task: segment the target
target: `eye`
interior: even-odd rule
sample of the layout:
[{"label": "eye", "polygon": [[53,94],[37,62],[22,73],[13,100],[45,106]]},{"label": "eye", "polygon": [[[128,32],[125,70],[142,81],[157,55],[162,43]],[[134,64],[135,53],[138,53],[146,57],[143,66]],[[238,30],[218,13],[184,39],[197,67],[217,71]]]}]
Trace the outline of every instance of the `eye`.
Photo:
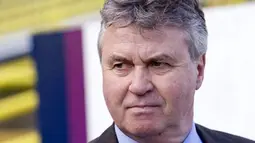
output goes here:
[{"label": "eye", "polygon": [[113,65],[113,68],[122,69],[123,67],[123,63],[117,63]]},{"label": "eye", "polygon": [[159,68],[162,67],[166,67],[171,66],[167,63],[154,61],[152,62],[151,62],[150,66]]},{"label": "eye", "polygon": [[128,64],[129,63],[120,62],[119,63],[115,63],[113,66],[113,69],[123,70],[131,68],[132,65]]},{"label": "eye", "polygon": [[169,64],[164,62],[152,61],[149,66],[150,70],[157,74],[162,74],[167,72],[171,70],[172,68],[173,67]]},{"label": "eye", "polygon": [[153,61],[151,64],[151,66],[155,67],[159,67],[163,65],[162,64],[164,63],[160,62]]},{"label": "eye", "polygon": [[123,75],[122,76],[126,75],[130,72],[132,68],[132,64],[130,64],[123,62],[120,62],[113,64],[113,68],[112,68],[115,73],[119,75]]}]

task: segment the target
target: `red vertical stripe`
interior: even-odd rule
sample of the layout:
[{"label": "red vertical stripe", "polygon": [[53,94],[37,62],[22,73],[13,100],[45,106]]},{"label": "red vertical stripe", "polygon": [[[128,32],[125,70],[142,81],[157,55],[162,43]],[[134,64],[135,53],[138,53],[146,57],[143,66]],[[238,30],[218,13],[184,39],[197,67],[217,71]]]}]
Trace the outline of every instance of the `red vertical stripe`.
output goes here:
[{"label": "red vertical stripe", "polygon": [[82,38],[82,32],[79,30],[74,30],[76,31],[72,31],[65,33],[64,37],[65,41],[65,48],[66,66],[67,90],[68,98],[67,96],[68,108],[68,112],[69,134],[69,143],[85,143],[87,142],[86,137],[86,126],[85,103],[85,99],[84,92],[85,94],[84,77],[83,61]]}]

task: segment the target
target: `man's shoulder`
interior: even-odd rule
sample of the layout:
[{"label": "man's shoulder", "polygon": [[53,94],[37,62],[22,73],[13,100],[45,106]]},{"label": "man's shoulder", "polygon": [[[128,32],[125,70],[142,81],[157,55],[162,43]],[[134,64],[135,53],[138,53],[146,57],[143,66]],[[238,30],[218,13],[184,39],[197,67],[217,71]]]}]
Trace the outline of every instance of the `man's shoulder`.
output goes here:
[{"label": "man's shoulder", "polygon": [[88,143],[118,143],[114,128],[114,124],[112,124],[109,128],[104,131],[100,136],[93,140]]},{"label": "man's shoulder", "polygon": [[196,125],[197,132],[199,136],[202,140],[203,142],[222,143],[255,143],[255,141],[253,141],[249,139],[236,135],[235,135],[228,133],[220,131],[210,129],[201,125],[197,124]]},{"label": "man's shoulder", "polygon": [[[196,129],[199,136],[203,142],[204,143],[255,143],[255,141],[239,136],[235,135],[220,131],[210,129],[201,125],[197,124],[196,125]],[[90,143],[118,143],[116,135],[114,129],[114,124],[107,129],[97,138],[89,142]]]},{"label": "man's shoulder", "polygon": [[93,141],[89,141],[89,143],[97,143],[99,139],[99,137],[96,137],[98,138],[91,140]]}]

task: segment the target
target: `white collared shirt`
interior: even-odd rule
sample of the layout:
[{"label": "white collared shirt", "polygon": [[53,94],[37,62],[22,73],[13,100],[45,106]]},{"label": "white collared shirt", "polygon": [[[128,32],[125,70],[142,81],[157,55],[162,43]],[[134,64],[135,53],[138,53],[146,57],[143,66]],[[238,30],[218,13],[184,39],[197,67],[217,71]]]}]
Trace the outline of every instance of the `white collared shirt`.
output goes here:
[{"label": "white collared shirt", "polygon": [[[197,133],[195,125],[195,124],[194,122],[192,128],[190,132],[186,138],[183,143],[202,143],[202,142],[198,134]],[[119,143],[138,143],[126,135],[118,128],[116,124],[115,123],[115,127],[114,125],[115,129],[116,135]]]}]

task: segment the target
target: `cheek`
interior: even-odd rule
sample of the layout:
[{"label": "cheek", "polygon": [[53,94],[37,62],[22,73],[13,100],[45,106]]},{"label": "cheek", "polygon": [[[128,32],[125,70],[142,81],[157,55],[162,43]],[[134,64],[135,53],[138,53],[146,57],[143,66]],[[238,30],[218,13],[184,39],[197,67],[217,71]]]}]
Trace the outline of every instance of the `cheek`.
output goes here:
[{"label": "cheek", "polygon": [[123,91],[122,90],[121,88],[120,90],[121,85],[120,84],[122,83],[118,82],[115,82],[118,80],[113,76],[109,76],[109,74],[105,73],[103,75],[103,89],[104,97],[106,101],[106,103],[110,106],[120,106],[121,104],[122,99],[124,95],[122,94],[118,94]]},{"label": "cheek", "polygon": [[118,77],[115,75],[114,75],[109,71],[103,73],[103,92],[106,103],[109,110],[114,119],[115,118],[118,116],[121,116],[123,110],[123,106],[122,106],[124,98],[126,97],[128,87],[127,84],[126,80],[123,78]]},{"label": "cheek", "polygon": [[164,112],[169,115],[170,114],[180,114],[181,112],[185,112],[185,108],[189,108],[186,106],[193,102],[193,97],[195,89],[195,83],[193,77],[186,73],[181,71],[171,73],[167,75],[159,77],[155,77],[154,80],[154,84],[156,87],[160,95],[164,99],[165,103],[165,108]]}]

